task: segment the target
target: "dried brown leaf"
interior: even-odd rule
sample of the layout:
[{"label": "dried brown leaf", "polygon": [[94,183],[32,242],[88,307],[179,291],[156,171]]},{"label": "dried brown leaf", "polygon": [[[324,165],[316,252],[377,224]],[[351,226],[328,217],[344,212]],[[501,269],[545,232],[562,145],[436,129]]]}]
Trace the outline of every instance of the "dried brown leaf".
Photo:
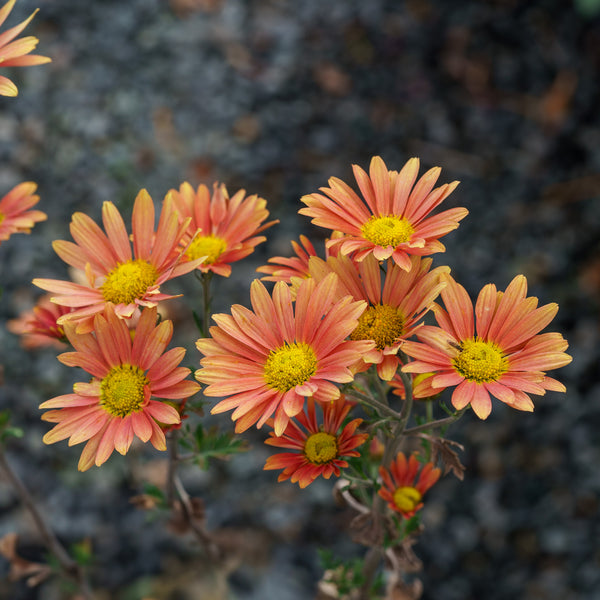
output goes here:
[{"label": "dried brown leaf", "polygon": [[16,545],[18,537],[16,533],[12,532],[7,534],[0,539],[0,554],[9,561],[10,567],[8,578],[11,581],[17,581],[26,577],[26,582],[29,587],[34,587],[46,579],[52,572],[51,568],[47,565],[30,561],[19,556],[16,549]]}]

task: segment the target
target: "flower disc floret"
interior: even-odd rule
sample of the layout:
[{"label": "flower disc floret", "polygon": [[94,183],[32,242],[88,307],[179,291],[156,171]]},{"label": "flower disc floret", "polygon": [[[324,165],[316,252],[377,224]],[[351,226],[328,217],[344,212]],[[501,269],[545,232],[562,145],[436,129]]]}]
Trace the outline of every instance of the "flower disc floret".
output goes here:
[{"label": "flower disc floret", "polygon": [[137,299],[141,299],[146,293],[148,288],[156,283],[158,276],[158,272],[156,268],[146,260],[140,259],[135,259],[120,264],[108,273],[106,280],[101,288],[105,301],[117,304],[129,304],[133,302]]},{"label": "flower disc floret", "polygon": [[205,261],[201,264],[205,265],[214,264],[217,260],[227,249],[227,244],[226,240],[218,236],[211,235],[205,236],[200,235],[193,240],[186,252],[186,256],[191,260],[194,260],[206,256]]},{"label": "flower disc floret", "polygon": [[490,342],[469,339],[462,342],[462,349],[457,357],[453,361],[455,369],[467,380],[479,383],[497,381],[508,369],[507,361],[498,346]]},{"label": "flower disc floret", "polygon": [[368,307],[359,319],[359,323],[356,329],[351,334],[350,339],[355,340],[366,340],[370,339],[375,341],[377,349],[381,350],[394,344],[402,334],[404,321],[401,311],[391,305],[385,304],[379,304]]},{"label": "flower disc floret", "polygon": [[408,242],[415,230],[407,219],[393,215],[383,216],[377,216],[373,215],[360,229],[364,237],[377,246],[385,247],[390,246],[395,247],[400,244]]},{"label": "flower disc floret", "polygon": [[125,417],[140,410],[145,398],[144,390],[149,382],[143,371],[137,365],[123,364],[112,368],[108,374],[102,380],[100,387],[100,404],[111,415],[117,417]]},{"label": "flower disc floret", "polygon": [[317,369],[317,358],[313,349],[307,343],[290,343],[282,346],[270,352],[264,367],[264,377],[267,385],[282,392],[286,392],[308,381]]},{"label": "flower disc floret", "polygon": [[409,513],[415,511],[422,499],[422,495],[415,487],[409,486],[402,486],[395,490],[393,494],[393,500],[400,513]]},{"label": "flower disc floret", "polygon": [[331,434],[324,432],[319,432],[311,435],[307,438],[304,449],[305,456],[312,464],[319,465],[329,462],[337,458],[338,454],[337,437]]}]

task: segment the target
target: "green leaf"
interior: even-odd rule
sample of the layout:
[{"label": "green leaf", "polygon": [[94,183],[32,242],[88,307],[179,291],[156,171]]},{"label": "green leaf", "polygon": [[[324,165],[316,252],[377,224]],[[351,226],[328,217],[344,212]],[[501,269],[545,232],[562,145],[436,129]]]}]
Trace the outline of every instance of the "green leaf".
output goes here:
[{"label": "green leaf", "polygon": [[585,17],[593,18],[600,13],[600,0],[575,0],[574,5],[579,14]]},{"label": "green leaf", "polygon": [[196,428],[195,435],[196,447],[194,460],[201,468],[206,469],[210,458],[227,459],[230,455],[243,452],[247,450],[247,445],[245,441],[237,438],[231,433],[219,433],[214,427],[206,431],[200,423]]},{"label": "green leaf", "polygon": [[0,435],[0,438],[3,442],[10,437],[21,438],[24,436],[24,430],[19,427],[9,426],[4,429]]}]

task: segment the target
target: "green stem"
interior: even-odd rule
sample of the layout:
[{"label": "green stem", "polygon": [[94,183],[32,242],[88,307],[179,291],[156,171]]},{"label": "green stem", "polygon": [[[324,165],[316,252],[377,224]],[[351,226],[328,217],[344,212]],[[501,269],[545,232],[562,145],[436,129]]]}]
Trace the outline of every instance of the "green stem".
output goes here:
[{"label": "green stem", "polygon": [[355,390],[353,390],[346,394],[346,396],[355,399],[362,404],[373,408],[382,415],[384,415],[393,419],[398,420],[401,418],[401,414],[395,411],[385,404],[382,403],[371,396]]},{"label": "green stem", "polygon": [[438,429],[451,424],[455,422],[460,419],[467,409],[465,408],[448,417],[427,423],[404,430],[404,435],[411,435],[422,432],[431,430]]}]

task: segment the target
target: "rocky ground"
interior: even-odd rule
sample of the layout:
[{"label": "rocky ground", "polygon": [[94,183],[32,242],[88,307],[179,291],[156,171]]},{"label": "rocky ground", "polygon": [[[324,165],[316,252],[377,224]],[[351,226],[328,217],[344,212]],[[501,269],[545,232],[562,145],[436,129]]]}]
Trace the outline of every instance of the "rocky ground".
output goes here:
[{"label": "rocky ground", "polygon": [[[447,240],[447,253],[438,257],[473,294],[491,280],[502,289],[518,272],[527,275],[533,296],[562,306],[553,327],[569,338],[573,363],[559,372],[569,392],[538,398],[534,414],[521,414],[498,404],[485,424],[469,414],[449,433],[464,446],[465,481],[445,478],[430,495],[424,518],[427,527],[415,550],[424,563],[425,600],[592,600],[600,595],[599,504],[600,480],[599,405],[600,189],[600,9],[594,0],[383,1],[155,0],[114,1],[20,0],[7,25],[14,25],[39,5],[40,11],[27,31],[40,38],[39,52],[52,57],[52,64],[12,72],[21,92],[17,99],[0,98],[0,194],[25,179],[37,182],[47,220],[29,236],[15,236],[0,248],[0,363],[5,366],[0,408],[10,408],[25,437],[12,443],[7,455],[66,544],[88,540],[94,554],[91,576],[99,598],[163,600],[213,598],[301,600],[313,597],[320,572],[317,547],[350,557],[359,552],[342,529],[348,515],[331,500],[331,482],[317,482],[304,492],[261,470],[266,454],[259,433],[248,434],[254,450],[205,471],[185,471],[186,486],[206,503],[208,523],[239,551],[226,573],[205,573],[188,541],[129,504],[147,481],[159,481],[164,471],[163,457],[139,449],[82,475],[76,472],[79,449],[41,444],[47,425],[39,421],[38,403],[68,391],[75,376],[57,362],[53,350],[26,353],[2,325],[30,305],[38,292],[28,283],[34,277],[65,277],[65,268],[49,247],[53,239],[67,239],[70,214],[80,209],[98,220],[102,201],[111,199],[128,215],[137,190],[145,186],[157,201],[184,179],[196,185],[219,180],[265,197],[280,224],[269,231],[269,242],[217,286],[224,312],[232,302],[246,303],[254,269],[272,255],[289,255],[289,240],[301,233],[322,237],[298,212],[300,195],[314,191],[334,174],[352,183],[350,164],[368,165],[371,155],[381,155],[390,167],[399,168],[411,156],[420,156],[423,168],[443,166],[441,181],[462,180],[448,205],[468,207],[470,214]],[[17,531],[23,556],[39,561],[44,552],[29,520],[8,485],[0,485],[0,534]],[[70,597],[54,580],[33,590],[5,580],[0,583],[0,598],[51,600]],[[199,307],[199,291],[174,282],[187,296],[171,310],[184,331],[190,307]],[[191,336],[180,335],[192,367],[198,360]]]}]

